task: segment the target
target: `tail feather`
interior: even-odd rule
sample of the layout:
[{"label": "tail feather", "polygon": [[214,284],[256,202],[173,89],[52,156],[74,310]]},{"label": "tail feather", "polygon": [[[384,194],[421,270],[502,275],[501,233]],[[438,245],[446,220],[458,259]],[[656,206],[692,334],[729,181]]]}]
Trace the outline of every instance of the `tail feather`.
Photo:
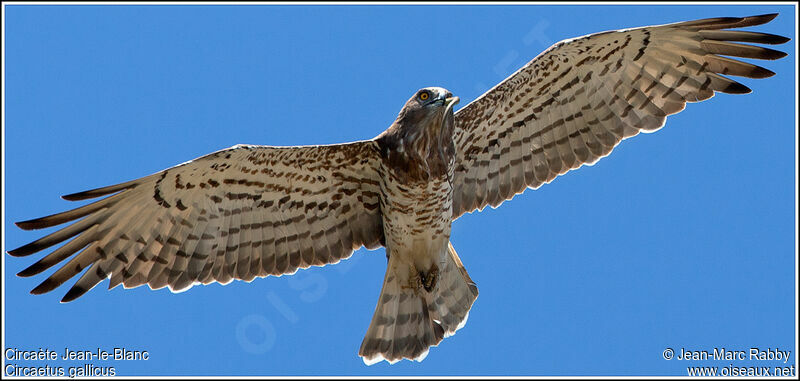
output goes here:
[{"label": "tail feather", "polygon": [[391,256],[380,297],[371,323],[360,349],[359,354],[368,366],[383,360],[393,364],[402,359],[421,361],[426,357],[431,346],[435,346],[445,337],[449,337],[465,325],[469,311],[478,294],[477,288],[466,272],[452,245],[449,245],[446,260],[439,271],[439,278],[434,288],[429,292],[413,286],[413,281],[407,275],[413,273],[408,265],[399,263],[395,257]]}]

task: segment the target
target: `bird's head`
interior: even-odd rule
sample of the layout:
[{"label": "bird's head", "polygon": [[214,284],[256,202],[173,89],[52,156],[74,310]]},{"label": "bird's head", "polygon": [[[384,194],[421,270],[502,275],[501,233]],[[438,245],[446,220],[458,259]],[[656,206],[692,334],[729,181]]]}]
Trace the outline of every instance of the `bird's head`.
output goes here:
[{"label": "bird's head", "polygon": [[405,125],[415,126],[419,128],[431,127],[435,129],[442,128],[448,118],[452,120],[453,114],[453,106],[459,102],[459,98],[453,96],[451,92],[441,87],[427,87],[419,90],[408,100],[398,116],[398,121]]},{"label": "bird's head", "polygon": [[392,126],[377,137],[378,141],[389,160],[406,169],[410,178],[426,179],[431,175],[440,175],[446,172],[448,163],[452,160],[454,153],[453,135],[455,122],[453,107],[460,100],[447,90],[439,87],[428,87],[419,90],[406,102]]}]

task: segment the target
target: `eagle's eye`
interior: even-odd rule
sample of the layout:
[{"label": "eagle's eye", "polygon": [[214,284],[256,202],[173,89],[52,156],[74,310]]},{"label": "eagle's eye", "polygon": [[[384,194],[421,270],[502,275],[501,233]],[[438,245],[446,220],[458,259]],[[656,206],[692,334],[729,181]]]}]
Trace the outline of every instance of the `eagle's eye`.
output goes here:
[{"label": "eagle's eye", "polygon": [[419,99],[424,101],[428,99],[429,99],[430,95],[428,91],[424,91],[420,93],[418,97],[419,97]]}]

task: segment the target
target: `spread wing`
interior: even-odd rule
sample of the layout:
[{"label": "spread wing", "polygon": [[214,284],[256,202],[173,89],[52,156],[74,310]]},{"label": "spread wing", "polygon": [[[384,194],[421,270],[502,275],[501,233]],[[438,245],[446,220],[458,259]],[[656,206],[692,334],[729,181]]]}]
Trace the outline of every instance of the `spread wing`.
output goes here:
[{"label": "spread wing", "polygon": [[508,78],[455,114],[456,165],[454,179],[453,218],[488,205],[495,207],[529,187],[536,188],[583,164],[592,164],[609,153],[622,140],[642,132],[656,131],[663,126],[667,116],[682,111],[686,103],[701,101],[712,97],[715,91],[738,94],[751,92],[749,88],[719,74],[758,78],[770,77],[775,73],[761,67],[721,56],[729,56],[775,60],[785,56],[783,52],[738,42],[778,44],[788,41],[785,37],[762,33],[722,29],[759,25],[771,21],[777,14],[738,18],[716,18],[600,33],[556,43]]},{"label": "spread wing", "polygon": [[51,291],[83,270],[89,268],[64,297],[63,302],[74,300],[106,278],[111,277],[109,289],[121,284],[128,288],[147,284],[154,289],[168,286],[174,291],[181,291],[199,283],[207,284],[215,281],[225,284],[235,279],[251,280],[255,277],[293,273],[299,268],[335,263],[349,256],[358,247],[377,248],[383,240],[377,168],[379,155],[374,142],[365,141],[338,145],[295,147],[235,146],[133,181],[65,196],[66,200],[82,200],[113,194],[96,202],[62,213],[17,223],[23,229],[39,229],[78,220],[58,231],[9,252],[13,256],[31,255],[66,240],[72,239],[17,275],[33,276],[72,256],[70,260],[31,292],[37,294]]}]

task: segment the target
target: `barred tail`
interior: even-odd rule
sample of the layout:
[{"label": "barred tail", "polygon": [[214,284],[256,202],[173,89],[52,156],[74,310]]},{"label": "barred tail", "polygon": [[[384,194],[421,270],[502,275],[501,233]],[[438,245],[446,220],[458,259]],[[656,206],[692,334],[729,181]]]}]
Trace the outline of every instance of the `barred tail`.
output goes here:
[{"label": "barred tail", "polygon": [[449,244],[445,263],[439,271],[438,278],[434,287],[430,292],[418,287],[406,274],[412,274],[411,266],[399,262],[394,256],[390,256],[383,287],[372,321],[360,348],[359,354],[368,366],[383,360],[394,363],[402,359],[421,361],[427,356],[429,348],[436,345],[445,337],[451,336],[466,323],[470,309],[478,294],[477,288],[468,275],[451,244]]}]

